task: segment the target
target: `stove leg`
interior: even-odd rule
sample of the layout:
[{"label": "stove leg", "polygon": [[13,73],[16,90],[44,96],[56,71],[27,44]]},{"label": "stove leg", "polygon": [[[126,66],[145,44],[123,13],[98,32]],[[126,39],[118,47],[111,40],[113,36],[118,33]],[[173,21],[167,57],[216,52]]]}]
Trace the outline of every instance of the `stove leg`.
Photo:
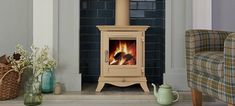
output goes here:
[{"label": "stove leg", "polygon": [[104,82],[98,82],[97,89],[96,87],[96,92],[101,92],[101,91],[105,84]]},{"label": "stove leg", "polygon": [[140,84],[142,88],[144,91],[144,92],[148,93],[149,91],[148,87],[146,82],[140,82]]}]

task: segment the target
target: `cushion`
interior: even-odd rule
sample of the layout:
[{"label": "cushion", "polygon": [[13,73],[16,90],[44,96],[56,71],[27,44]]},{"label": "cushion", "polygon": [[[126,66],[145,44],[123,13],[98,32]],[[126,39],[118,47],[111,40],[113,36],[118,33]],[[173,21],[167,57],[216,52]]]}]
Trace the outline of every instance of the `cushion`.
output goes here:
[{"label": "cushion", "polygon": [[210,52],[200,52],[195,55],[193,61],[193,70],[196,71],[197,71],[208,74],[208,75],[218,77],[223,77],[224,64],[224,60],[223,51],[214,51]]}]

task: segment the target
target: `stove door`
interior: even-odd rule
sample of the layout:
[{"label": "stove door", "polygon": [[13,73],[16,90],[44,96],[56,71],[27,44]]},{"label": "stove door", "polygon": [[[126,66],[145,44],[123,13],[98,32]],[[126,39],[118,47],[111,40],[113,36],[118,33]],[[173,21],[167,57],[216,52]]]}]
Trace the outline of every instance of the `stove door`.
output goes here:
[{"label": "stove door", "polygon": [[105,76],[142,76],[144,71],[144,58],[144,45],[143,34],[142,32],[104,32],[101,39],[102,39],[101,49],[103,53],[101,53],[101,60],[102,66],[101,64],[102,75]]}]

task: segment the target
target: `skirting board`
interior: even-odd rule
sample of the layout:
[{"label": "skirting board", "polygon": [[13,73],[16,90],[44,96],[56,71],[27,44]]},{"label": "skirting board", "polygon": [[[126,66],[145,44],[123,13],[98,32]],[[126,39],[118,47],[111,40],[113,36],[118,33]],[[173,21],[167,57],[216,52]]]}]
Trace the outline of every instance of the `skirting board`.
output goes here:
[{"label": "skirting board", "polygon": [[[190,90],[187,84],[187,76],[186,71],[179,71],[173,70],[175,71],[171,70],[173,71],[164,73],[163,77],[164,79],[164,83],[171,85],[174,90],[181,91],[190,91]],[[186,73],[181,73],[184,72]],[[179,73],[176,73],[177,72]]]}]

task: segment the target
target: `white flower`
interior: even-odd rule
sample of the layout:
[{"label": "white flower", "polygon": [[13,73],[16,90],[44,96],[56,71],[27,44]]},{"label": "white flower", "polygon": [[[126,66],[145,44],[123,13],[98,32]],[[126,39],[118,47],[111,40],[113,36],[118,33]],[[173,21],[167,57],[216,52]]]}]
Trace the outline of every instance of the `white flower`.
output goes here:
[{"label": "white flower", "polygon": [[34,71],[34,77],[36,77],[41,74],[47,69],[55,68],[56,64],[56,62],[53,58],[49,56],[48,52],[49,50],[48,46],[43,47],[45,48],[41,48],[35,47],[33,44],[31,47],[32,52],[29,52],[24,49],[23,48],[21,45],[18,45],[17,44],[15,53],[17,53],[21,55],[20,58],[20,60],[16,60],[12,57],[14,56],[10,56],[9,58],[10,62],[11,60],[12,68],[20,72],[23,70],[20,70],[25,68],[23,67],[32,67]]}]

